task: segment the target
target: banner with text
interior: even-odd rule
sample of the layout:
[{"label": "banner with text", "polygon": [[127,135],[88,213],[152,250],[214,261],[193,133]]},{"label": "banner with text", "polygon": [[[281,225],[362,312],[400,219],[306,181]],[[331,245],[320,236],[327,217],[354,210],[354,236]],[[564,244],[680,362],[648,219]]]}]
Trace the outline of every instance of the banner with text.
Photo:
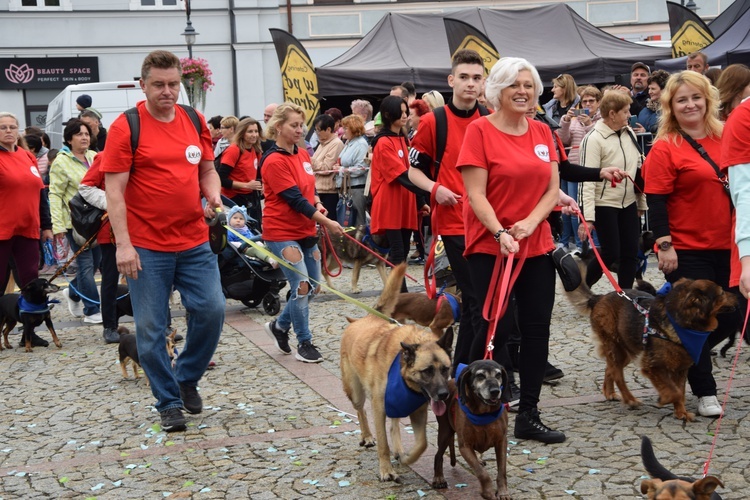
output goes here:
[{"label": "banner with text", "polygon": [[299,105],[305,110],[307,127],[311,130],[314,119],[320,111],[319,90],[316,73],[310,58],[303,46],[293,35],[281,29],[269,28],[279,60],[285,100]]},{"label": "banner with text", "polygon": [[667,1],[667,5],[672,46],[672,58],[682,57],[700,50],[714,41],[714,37],[710,29],[695,12],[679,4]]},{"label": "banner with text", "polygon": [[98,57],[59,57],[37,58],[26,57],[28,58],[0,58],[0,90],[35,89],[62,89],[69,85],[85,83],[99,82],[98,63]]},{"label": "banner with text", "polygon": [[472,26],[462,21],[448,18],[444,18],[445,29],[448,40],[449,48],[452,58],[458,50],[467,49],[477,51],[484,61],[485,77],[488,76],[489,72],[494,65],[500,58],[499,53],[487,36]]}]

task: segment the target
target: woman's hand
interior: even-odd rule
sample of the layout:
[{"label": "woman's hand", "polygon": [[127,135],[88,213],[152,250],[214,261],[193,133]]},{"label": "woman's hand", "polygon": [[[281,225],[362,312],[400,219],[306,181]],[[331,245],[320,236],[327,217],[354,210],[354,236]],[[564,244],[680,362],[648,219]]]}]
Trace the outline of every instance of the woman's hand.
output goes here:
[{"label": "woman's hand", "polygon": [[627,176],[626,172],[617,167],[605,167],[600,169],[600,178],[605,180],[619,182]]},{"label": "woman's hand", "polygon": [[571,122],[571,121],[575,116],[573,107],[571,107],[567,112],[566,114],[561,117],[561,120],[567,122]]},{"label": "woman's hand", "polygon": [[636,123],[635,127],[633,127],[633,131],[637,134],[641,134],[646,132],[646,130],[641,123]]},{"label": "woman's hand", "polygon": [[41,237],[41,241],[44,242],[49,240],[53,240],[54,236],[51,229],[43,229],[42,232]]},{"label": "woman's hand", "polygon": [[336,220],[326,219],[325,226],[329,233],[336,236],[342,237],[344,234],[344,229]]},{"label": "woman's hand", "polygon": [[590,116],[584,113],[582,113],[577,117],[579,121],[584,127],[588,127],[592,122],[592,120]]},{"label": "woman's hand", "polygon": [[678,260],[676,252],[673,246],[666,250],[661,250],[657,253],[658,261],[658,269],[662,270],[664,273],[666,275],[673,272],[677,270],[678,266]]},{"label": "woman's hand", "polygon": [[573,215],[581,210],[580,209],[575,199],[571,197],[565,193],[560,189],[559,196],[558,205],[562,207],[562,213],[566,215]]},{"label": "woman's hand", "polygon": [[435,198],[438,204],[443,205],[449,206],[456,205],[459,201],[461,199],[461,195],[456,194],[446,187],[440,184],[435,192]]},{"label": "woman's hand", "polygon": [[501,233],[498,243],[500,247],[501,252],[505,257],[511,253],[515,253],[519,251],[519,244],[516,240],[510,233],[513,229],[512,227],[508,232]]},{"label": "woman's hand", "polygon": [[579,240],[583,242],[588,240],[588,234],[586,230],[587,225],[592,233],[594,230],[594,223],[586,220],[586,223],[580,223],[578,227],[578,236]]},{"label": "woman's hand", "polygon": [[429,216],[431,211],[430,206],[426,204],[422,206],[419,211],[419,214],[423,216]]},{"label": "woman's hand", "polygon": [[508,231],[511,236],[516,240],[520,240],[528,237],[534,232],[538,225],[538,224],[527,218],[517,222],[510,227]]},{"label": "woman's hand", "polygon": [[262,189],[262,182],[257,180],[255,180],[250,182],[246,184],[248,184],[248,189],[256,191],[261,191]]}]

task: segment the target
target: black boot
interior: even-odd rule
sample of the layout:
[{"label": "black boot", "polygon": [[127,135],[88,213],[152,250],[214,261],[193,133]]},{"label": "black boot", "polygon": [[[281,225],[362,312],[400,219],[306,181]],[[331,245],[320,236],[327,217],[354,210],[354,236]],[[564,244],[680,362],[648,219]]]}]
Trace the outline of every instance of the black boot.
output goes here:
[{"label": "black boot", "polygon": [[531,409],[518,414],[515,420],[514,436],[518,439],[529,439],[539,441],[546,444],[561,443],[565,441],[566,437],[562,432],[553,430],[542,423],[540,419],[538,409]]},{"label": "black boot", "polygon": [[[31,332],[31,343],[32,347],[48,347],[49,342],[39,337],[35,332]],[[21,347],[25,346],[25,341],[22,336],[21,340],[19,342],[19,346]]]},{"label": "black boot", "polygon": [[542,382],[548,383],[559,379],[564,377],[564,374],[562,370],[558,368],[553,365],[548,361],[545,368],[545,374]]}]

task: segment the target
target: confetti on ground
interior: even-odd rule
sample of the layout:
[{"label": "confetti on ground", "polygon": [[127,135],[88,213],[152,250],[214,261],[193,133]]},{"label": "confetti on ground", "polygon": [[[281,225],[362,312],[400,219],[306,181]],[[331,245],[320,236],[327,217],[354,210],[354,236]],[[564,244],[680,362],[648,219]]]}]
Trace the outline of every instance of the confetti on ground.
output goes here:
[{"label": "confetti on ground", "polygon": [[338,482],[339,486],[339,487],[343,487],[350,486],[350,482],[345,480],[343,480]]},{"label": "confetti on ground", "polygon": [[468,486],[466,483],[458,483],[454,486],[457,488],[464,488]]},{"label": "confetti on ground", "polygon": [[122,480],[117,480],[119,481],[112,482],[113,486],[118,487],[120,487],[122,484]]},{"label": "confetti on ground", "polygon": [[275,429],[270,429],[266,432],[270,433],[274,433],[275,431]]},{"label": "confetti on ground", "polygon": [[288,455],[292,455],[296,453],[296,451],[294,450],[287,450],[286,453]]},{"label": "confetti on ground", "polygon": [[530,473],[534,473],[535,472],[533,468],[528,468],[524,469],[524,470]]},{"label": "confetti on ground", "polygon": [[57,481],[61,484],[64,484],[70,481],[68,477],[62,477]]},{"label": "confetti on ground", "polygon": [[266,451],[270,453],[275,453],[273,452],[279,451],[277,449],[273,447],[269,447]]},{"label": "confetti on ground", "polygon": [[600,470],[596,469],[591,469],[588,471],[589,475],[592,475],[600,473]]},{"label": "confetti on ground", "polygon": [[570,495],[575,495],[577,493],[576,490],[565,490],[565,494],[566,493]]},{"label": "confetti on ground", "polygon": [[423,497],[427,494],[421,490],[417,490],[417,492],[419,496],[419,497]]},{"label": "confetti on ground", "polygon": [[207,487],[202,489],[198,492],[201,493],[206,493],[211,491],[211,489]]},{"label": "confetti on ground", "polygon": [[193,486],[195,484],[194,481],[190,480],[186,481],[185,482],[182,486],[184,488],[191,486]]},{"label": "confetti on ground", "polygon": [[91,490],[94,491],[100,490],[101,488],[105,486],[104,483],[98,483],[98,484],[92,487]]},{"label": "confetti on ground", "polygon": [[531,451],[527,449],[525,449],[521,452],[524,454],[531,454]]}]

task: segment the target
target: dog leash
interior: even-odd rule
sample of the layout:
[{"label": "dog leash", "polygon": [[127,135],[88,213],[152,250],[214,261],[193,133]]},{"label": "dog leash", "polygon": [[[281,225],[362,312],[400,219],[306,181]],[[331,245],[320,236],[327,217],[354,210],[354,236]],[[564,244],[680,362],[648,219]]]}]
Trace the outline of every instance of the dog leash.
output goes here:
[{"label": "dog leash", "polygon": [[[322,243],[321,247],[322,251],[322,267],[326,274],[331,277],[338,277],[343,272],[343,266],[340,259],[335,251],[329,232],[323,226],[322,231]],[[338,272],[334,275],[328,267],[327,258],[328,248],[330,250],[338,266]]]},{"label": "dog leash", "polygon": [[246,243],[254,248],[262,254],[273,259],[282,266],[300,275],[310,282],[314,283],[324,289],[338,296],[344,300],[353,304],[373,315],[391,323],[401,326],[399,322],[368,305],[349,296],[333,288],[329,287],[324,283],[318,280],[313,279],[304,273],[301,272],[286,262],[283,258],[276,255],[264,247],[259,245],[238,232],[226,224],[225,228]]},{"label": "dog leash", "polygon": [[[62,275],[65,271],[70,265],[88,246],[98,235],[100,231],[98,231],[88,239],[62,266],[60,266],[48,281],[49,284],[55,279]],[[109,223],[108,213],[105,213],[102,217],[102,225]]]},{"label": "dog leash", "polygon": [[708,473],[718,437],[721,424],[724,414],[732,383],[735,374],[736,368],[741,352],[743,342],[745,335],[750,314],[750,301],[748,301],[748,305],[745,314],[745,318],[738,345],[733,361],[730,373],[722,403],[722,410],[717,420],[716,427],[708,457],[704,465],[703,472],[704,479],[708,474]]},{"label": "dog leash", "polygon": [[[501,253],[497,256],[483,310],[483,318],[489,322],[484,359],[492,359],[494,348],[494,341],[497,324],[507,309],[511,292],[514,284],[517,279],[526,258],[528,247],[524,245],[524,249],[521,253],[515,271],[513,267],[514,254],[510,252],[504,260]],[[492,298],[497,297],[497,301],[493,303]]]}]

